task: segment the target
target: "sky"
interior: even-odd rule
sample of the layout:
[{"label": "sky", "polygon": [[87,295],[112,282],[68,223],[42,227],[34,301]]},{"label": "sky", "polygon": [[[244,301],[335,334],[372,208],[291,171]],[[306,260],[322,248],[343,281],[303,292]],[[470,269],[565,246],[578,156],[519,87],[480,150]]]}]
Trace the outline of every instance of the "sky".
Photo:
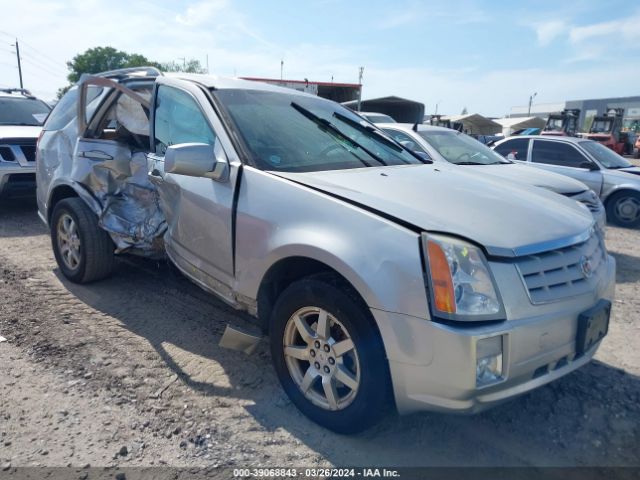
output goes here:
[{"label": "sky", "polygon": [[527,105],[530,94],[537,93],[533,103],[548,103],[576,99],[640,95],[640,2],[615,0],[568,2],[559,1],[417,0],[351,0],[264,1],[254,0],[135,1],[63,0],[0,0],[0,87],[18,86],[14,39],[19,40],[25,87],[41,98],[52,99],[58,88],[66,84],[66,62],[82,51],[95,46],[109,46],[132,53],[140,53],[158,62],[179,61],[182,57],[199,59],[204,66],[208,55],[210,73],[225,76],[280,77],[280,61],[284,61],[284,78],[357,83],[359,67],[364,67],[363,99],[395,95],[423,102],[427,113],[437,112],[458,115],[463,109],[491,116],[504,116],[512,106]]}]

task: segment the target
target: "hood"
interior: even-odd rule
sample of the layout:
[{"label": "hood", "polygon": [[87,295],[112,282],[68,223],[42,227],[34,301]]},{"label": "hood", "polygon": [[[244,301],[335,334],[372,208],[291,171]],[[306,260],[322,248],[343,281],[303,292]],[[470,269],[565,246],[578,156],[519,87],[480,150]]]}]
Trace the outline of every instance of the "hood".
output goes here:
[{"label": "hood", "polygon": [[614,181],[625,181],[640,182],[640,167],[634,166],[618,169],[606,169],[602,171],[609,183],[614,179]]},{"label": "hood", "polygon": [[19,139],[33,138],[37,139],[42,129],[42,126],[20,126],[4,125],[0,125],[0,139],[7,138],[21,138]]},{"label": "hood", "polygon": [[593,223],[592,215],[584,206],[551,192],[520,183],[506,182],[499,178],[461,168],[442,168],[439,164],[390,167],[375,167],[347,170],[301,173],[271,172],[277,175],[338,197],[375,211],[424,231],[447,233],[462,237],[480,244],[492,255],[506,257],[530,254],[572,244],[585,239]]},{"label": "hood", "polygon": [[586,185],[579,181],[563,175],[547,171],[523,164],[514,163],[512,164],[488,165],[480,166],[469,166],[464,168],[472,169],[508,180],[513,181],[520,182],[539,187],[564,195],[582,192],[588,189]]}]

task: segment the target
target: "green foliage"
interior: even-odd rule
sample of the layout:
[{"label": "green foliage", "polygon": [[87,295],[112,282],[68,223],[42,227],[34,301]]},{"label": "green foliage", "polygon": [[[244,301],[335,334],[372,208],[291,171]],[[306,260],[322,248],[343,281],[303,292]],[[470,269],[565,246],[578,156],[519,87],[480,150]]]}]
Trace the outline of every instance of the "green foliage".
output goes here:
[{"label": "green foliage", "polygon": [[95,47],[75,56],[71,61],[67,62],[67,66],[70,71],[68,76],[68,80],[73,83],[77,82],[82,74],[87,73],[97,73],[115,69],[142,66],[160,66],[155,62],[151,61],[141,54],[132,54],[109,47]]},{"label": "green foliage", "polygon": [[[123,68],[146,66],[155,67],[163,71],[170,72],[206,73],[206,70],[197,59],[190,59],[183,62],[177,62],[173,61],[164,63],[155,62],[140,54],[134,53],[128,53],[108,46],[91,48],[74,56],[72,60],[67,62],[67,67],[70,72],[67,77],[72,84],[78,81],[82,74],[93,74],[106,71]],[[68,85],[57,90],[57,97],[61,98],[72,85]]]},{"label": "green foliage", "polygon": [[177,62],[173,61],[160,64],[160,70],[167,72],[172,72],[201,73],[207,73],[206,69],[200,64],[199,60],[195,59],[189,59],[182,63]]}]

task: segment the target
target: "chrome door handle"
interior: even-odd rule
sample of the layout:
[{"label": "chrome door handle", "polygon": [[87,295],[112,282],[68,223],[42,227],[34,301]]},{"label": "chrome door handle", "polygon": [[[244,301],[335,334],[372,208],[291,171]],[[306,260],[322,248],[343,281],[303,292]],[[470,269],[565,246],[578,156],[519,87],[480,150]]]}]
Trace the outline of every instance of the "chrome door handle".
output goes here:
[{"label": "chrome door handle", "polygon": [[104,152],[97,150],[91,150],[89,151],[84,151],[80,152],[79,156],[85,158],[97,160],[113,160],[113,156],[110,155]]}]

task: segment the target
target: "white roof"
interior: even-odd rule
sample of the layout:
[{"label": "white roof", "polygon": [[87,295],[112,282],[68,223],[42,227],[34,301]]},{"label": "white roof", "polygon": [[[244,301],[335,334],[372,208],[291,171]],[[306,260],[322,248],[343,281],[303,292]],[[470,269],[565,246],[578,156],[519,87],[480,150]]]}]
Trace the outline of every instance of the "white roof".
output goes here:
[{"label": "white roof", "polygon": [[459,122],[463,124],[464,128],[467,133],[490,135],[501,131],[501,125],[490,119],[479,114],[475,113],[475,114],[444,116],[443,119],[447,119],[453,122]]},{"label": "white roof", "polygon": [[528,117],[507,117],[494,120],[503,127],[518,128],[540,128],[544,127],[546,123],[544,119],[534,116]]}]

